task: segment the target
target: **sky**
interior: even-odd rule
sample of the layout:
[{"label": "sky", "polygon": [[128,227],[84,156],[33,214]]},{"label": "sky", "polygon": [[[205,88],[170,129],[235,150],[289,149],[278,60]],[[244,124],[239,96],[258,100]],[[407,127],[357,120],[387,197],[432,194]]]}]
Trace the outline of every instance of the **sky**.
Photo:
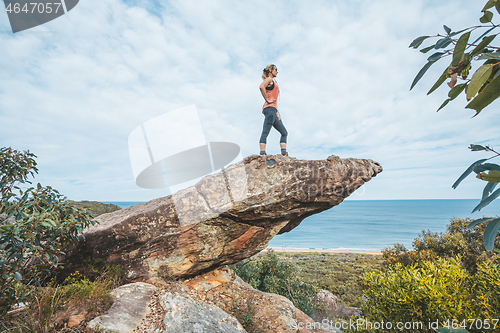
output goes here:
[{"label": "sky", "polygon": [[[497,128],[499,103],[495,102],[473,119],[474,111],[465,109],[465,95],[460,96],[437,114],[437,109],[446,98],[449,88],[444,84],[430,96],[425,95],[448,64],[446,59],[436,63],[411,92],[409,87],[428,56],[408,47],[414,37],[444,33],[443,23],[455,30],[478,24],[485,1],[451,0],[439,1],[361,0],[339,1],[229,1],[83,0],[68,13],[43,25],[12,34],[6,12],[0,9],[0,78],[0,145],[33,152],[37,157],[39,172],[34,181],[51,186],[72,200],[122,201],[145,201],[170,194],[168,190],[148,190],[136,186],[129,155],[128,138],[132,131],[151,119],[180,108],[195,104],[206,141],[229,141],[240,146],[242,157],[260,153],[258,143],[264,118],[261,112],[264,101],[259,90],[263,68],[270,63],[277,64],[280,91],[279,110],[288,131],[288,149],[290,156],[300,159],[325,159],[331,155],[371,159],[380,163],[385,170],[350,196],[352,200],[480,198],[484,183],[471,177],[454,190],[450,186],[473,161],[491,156],[483,152],[471,152],[467,148],[471,143],[495,146],[500,140]],[[268,139],[268,154],[279,154],[279,133],[273,129]],[[186,135],[184,128],[178,128],[177,136]]]}]

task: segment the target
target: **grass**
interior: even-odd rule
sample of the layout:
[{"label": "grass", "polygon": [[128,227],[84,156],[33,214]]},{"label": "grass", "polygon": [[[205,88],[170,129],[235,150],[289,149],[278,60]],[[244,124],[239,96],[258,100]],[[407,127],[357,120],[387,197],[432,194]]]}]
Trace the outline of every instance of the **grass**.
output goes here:
[{"label": "grass", "polygon": [[[87,275],[83,275],[78,271],[72,274],[60,285],[56,285],[53,281],[46,286],[33,288],[30,298],[26,301],[28,305],[25,309],[16,315],[10,317],[0,318],[0,332],[32,333],[59,332],[80,332],[82,328],[78,326],[72,329],[63,327],[71,315],[85,313],[85,321],[92,319],[104,313],[111,305],[112,298],[109,293],[123,283],[123,273],[118,266],[103,265],[99,262],[95,262],[86,267]],[[97,269],[100,274],[95,276]]]},{"label": "grass", "polygon": [[315,281],[321,288],[329,291],[338,297],[339,303],[343,303],[349,306],[360,307],[362,303],[362,289],[359,280],[360,276],[366,271],[380,271],[383,259],[381,255],[349,253],[343,253],[295,252],[283,252],[275,251],[276,255],[281,259],[286,260],[300,268],[298,275],[305,281],[310,282]]}]

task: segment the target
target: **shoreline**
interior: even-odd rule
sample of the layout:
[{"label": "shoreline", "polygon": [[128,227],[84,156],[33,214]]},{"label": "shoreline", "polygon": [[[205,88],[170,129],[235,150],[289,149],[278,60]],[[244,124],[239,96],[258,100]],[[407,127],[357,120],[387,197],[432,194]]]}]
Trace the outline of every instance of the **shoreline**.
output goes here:
[{"label": "shoreline", "polygon": [[358,250],[333,250],[311,249],[293,249],[271,248],[266,248],[266,251],[271,250],[275,252],[297,253],[307,253],[311,252],[324,253],[336,253],[334,254],[343,253],[367,254],[372,255],[382,255],[382,251]]}]

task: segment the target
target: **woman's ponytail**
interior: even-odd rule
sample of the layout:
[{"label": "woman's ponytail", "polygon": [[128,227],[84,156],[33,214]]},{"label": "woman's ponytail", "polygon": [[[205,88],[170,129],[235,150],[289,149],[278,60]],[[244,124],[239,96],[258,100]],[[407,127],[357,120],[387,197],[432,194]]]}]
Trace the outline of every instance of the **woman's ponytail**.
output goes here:
[{"label": "woman's ponytail", "polygon": [[270,65],[267,65],[263,71],[262,75],[262,79],[265,80],[268,76],[272,68],[273,69],[277,67],[273,64],[268,64]]}]

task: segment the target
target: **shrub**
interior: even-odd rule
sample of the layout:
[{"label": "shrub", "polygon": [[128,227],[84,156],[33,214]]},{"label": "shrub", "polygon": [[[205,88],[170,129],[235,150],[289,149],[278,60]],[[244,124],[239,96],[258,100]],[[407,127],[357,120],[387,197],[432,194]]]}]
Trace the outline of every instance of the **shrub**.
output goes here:
[{"label": "shrub", "polygon": [[45,287],[34,290],[24,311],[18,317],[13,319],[10,323],[2,323],[6,331],[17,331],[23,333],[47,333],[55,331],[55,324],[54,319],[56,315],[56,311],[60,308],[62,295],[60,288]]},{"label": "shrub", "polygon": [[295,266],[281,259],[272,251],[268,251],[264,254],[253,257],[249,260],[231,266],[238,276],[255,288],[262,291],[277,294],[287,298],[299,309],[312,317],[315,307],[310,300],[311,297],[315,297],[318,289],[317,283],[305,283],[298,275],[298,268]]},{"label": "shrub", "polygon": [[[95,318],[105,312],[110,307],[112,302],[111,291],[122,284],[124,275],[120,266],[114,265],[96,260],[92,261],[86,260],[83,273],[76,271],[68,276],[61,285],[55,285],[55,277],[44,287],[28,287],[31,291],[25,298],[24,304],[28,305],[21,311],[14,315],[0,319],[0,332],[8,332],[65,332],[70,329],[60,330],[68,319],[70,314],[83,311],[87,312],[86,320]],[[94,274],[98,270],[100,274]]]},{"label": "shrub", "polygon": [[23,300],[30,289],[24,286],[39,285],[59,265],[58,256],[64,253],[62,249],[71,242],[77,242],[79,234],[84,228],[96,222],[91,221],[91,214],[82,209],[73,207],[67,200],[54,189],[48,186],[44,188],[39,184],[24,191],[18,185],[29,183],[28,178],[38,172],[33,154],[28,152],[21,152],[8,148],[0,148],[0,182],[2,198],[0,202],[0,314],[6,312],[10,304]]},{"label": "shrub", "polygon": [[[428,231],[424,231],[413,241],[413,250],[410,251],[400,244],[396,244],[392,247],[383,250],[384,263],[384,267],[387,268],[397,263],[407,266],[420,263],[424,261],[432,261],[441,258],[452,258],[458,255],[462,257],[461,261],[463,266],[469,273],[474,274],[479,264],[485,261],[489,261],[500,263],[499,257],[493,251],[486,251],[482,239],[486,224],[480,224],[468,230],[467,226],[472,220],[468,218],[466,219],[453,219],[447,227],[447,232],[443,233],[439,233]],[[496,239],[496,248],[500,248],[500,235]]]},{"label": "shrub", "polygon": [[460,266],[459,257],[450,260],[440,259],[433,261],[425,261],[420,263],[421,267],[414,265],[403,267],[399,262],[384,272],[379,273],[373,272],[366,273],[363,277],[363,282],[365,289],[365,294],[368,300],[363,309],[370,321],[411,322],[422,322],[425,326],[430,321],[438,320],[442,322],[454,319],[461,321],[470,318],[478,318],[473,311],[473,302],[468,273]]},{"label": "shrub", "polygon": [[470,327],[469,319],[498,319],[500,312],[500,266],[488,261],[482,262],[478,267],[475,275],[471,275],[462,267],[459,257],[448,259],[439,259],[406,266],[398,262],[384,272],[368,272],[363,277],[364,291],[368,300],[363,308],[369,321],[412,322],[422,322],[425,327],[429,323],[437,320],[441,323],[454,320],[458,323],[464,325],[469,332],[482,332],[474,327]]},{"label": "shrub", "polygon": [[500,265],[496,265],[489,262],[484,262],[479,265],[477,272],[474,277],[474,283],[473,288],[476,312],[482,313],[482,317],[479,318],[491,319],[500,318]]}]

